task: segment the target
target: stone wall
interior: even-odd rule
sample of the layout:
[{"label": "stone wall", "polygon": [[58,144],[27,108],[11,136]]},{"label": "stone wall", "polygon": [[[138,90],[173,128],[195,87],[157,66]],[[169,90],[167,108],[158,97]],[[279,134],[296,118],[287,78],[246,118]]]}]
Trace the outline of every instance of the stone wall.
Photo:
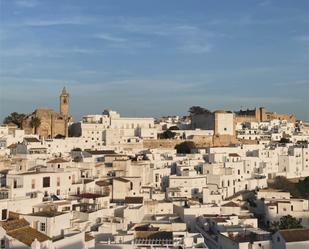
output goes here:
[{"label": "stone wall", "polygon": [[41,108],[36,110],[30,115],[28,117],[23,123],[23,130],[24,128],[26,134],[33,134],[35,129],[31,127],[31,117],[35,117],[39,118],[41,123],[39,127],[37,128],[36,133],[41,137],[47,138],[54,137],[59,134],[65,136],[67,135],[67,124],[68,120],[67,120],[66,116],[56,112],[51,109],[45,109]]},{"label": "stone wall", "polygon": [[227,135],[216,135],[212,136],[197,136],[192,138],[194,139],[165,139],[147,140],[143,140],[143,147],[146,148],[152,149],[159,148],[166,148],[173,149],[176,145],[181,143],[185,141],[190,141],[195,143],[197,148],[198,147],[203,147],[224,146],[228,146],[232,144],[236,144],[240,142],[233,136]]},{"label": "stone wall", "polygon": [[275,119],[286,120],[289,122],[295,123],[296,122],[296,118],[295,115],[285,114],[280,114],[275,113],[271,114],[271,119]]}]

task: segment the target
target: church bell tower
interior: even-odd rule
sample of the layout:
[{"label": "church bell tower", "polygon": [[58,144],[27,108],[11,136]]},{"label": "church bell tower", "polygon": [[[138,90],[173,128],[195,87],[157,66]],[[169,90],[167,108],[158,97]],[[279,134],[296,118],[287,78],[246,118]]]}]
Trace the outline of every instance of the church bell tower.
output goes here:
[{"label": "church bell tower", "polygon": [[60,96],[60,112],[61,114],[67,116],[68,118],[69,114],[69,95],[66,89],[66,87],[64,87]]}]

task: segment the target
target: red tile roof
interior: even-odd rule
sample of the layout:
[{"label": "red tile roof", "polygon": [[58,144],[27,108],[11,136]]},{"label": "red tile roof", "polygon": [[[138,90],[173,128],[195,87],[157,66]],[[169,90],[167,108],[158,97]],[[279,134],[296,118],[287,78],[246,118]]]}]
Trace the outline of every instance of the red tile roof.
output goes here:
[{"label": "red tile roof", "polygon": [[80,194],[72,195],[73,196],[81,198],[89,199],[93,199],[97,198],[104,197],[104,195],[92,193],[84,193]]},{"label": "red tile roof", "polygon": [[240,155],[236,153],[229,153],[229,156],[232,157],[240,157]]},{"label": "red tile roof", "polygon": [[109,180],[98,180],[100,181],[96,181],[95,184],[101,187],[106,186],[112,185],[111,184]]},{"label": "red tile roof", "polygon": [[70,161],[65,160],[62,158],[56,158],[54,159],[53,159],[47,162],[48,163],[66,163]]},{"label": "red tile roof", "polygon": [[112,179],[115,180],[123,182],[130,182],[130,181],[124,178],[121,177],[117,177]]},{"label": "red tile roof", "polygon": [[128,204],[142,204],[143,202],[143,197],[125,197],[125,203]]},{"label": "red tile roof", "polygon": [[295,229],[281,230],[279,231],[283,238],[284,238],[285,242],[289,242],[304,241],[308,241],[309,239],[309,228],[306,228],[302,229]]},{"label": "red tile roof", "polygon": [[231,202],[226,203],[220,206],[225,207],[241,207],[236,203],[231,201]]}]

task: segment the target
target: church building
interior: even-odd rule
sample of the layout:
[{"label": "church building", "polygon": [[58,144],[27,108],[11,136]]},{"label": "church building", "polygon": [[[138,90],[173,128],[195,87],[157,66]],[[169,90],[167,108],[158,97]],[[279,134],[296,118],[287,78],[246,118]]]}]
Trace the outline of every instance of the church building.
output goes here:
[{"label": "church building", "polygon": [[69,109],[70,105],[70,97],[65,87],[64,87],[60,95],[60,110],[61,111],[57,112],[52,109],[46,108],[39,108],[35,110],[32,114],[28,115],[23,124],[23,128],[26,134],[36,134],[46,139],[47,138],[64,137],[68,136],[68,124],[71,120],[70,111]]}]

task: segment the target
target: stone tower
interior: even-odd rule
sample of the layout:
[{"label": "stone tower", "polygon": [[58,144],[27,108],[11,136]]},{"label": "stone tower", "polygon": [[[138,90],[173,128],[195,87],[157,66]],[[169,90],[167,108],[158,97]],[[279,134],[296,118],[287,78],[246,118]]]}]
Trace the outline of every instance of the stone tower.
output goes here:
[{"label": "stone tower", "polygon": [[67,92],[66,87],[64,87],[60,96],[60,112],[61,114],[67,116],[68,118],[69,114],[69,94]]}]

